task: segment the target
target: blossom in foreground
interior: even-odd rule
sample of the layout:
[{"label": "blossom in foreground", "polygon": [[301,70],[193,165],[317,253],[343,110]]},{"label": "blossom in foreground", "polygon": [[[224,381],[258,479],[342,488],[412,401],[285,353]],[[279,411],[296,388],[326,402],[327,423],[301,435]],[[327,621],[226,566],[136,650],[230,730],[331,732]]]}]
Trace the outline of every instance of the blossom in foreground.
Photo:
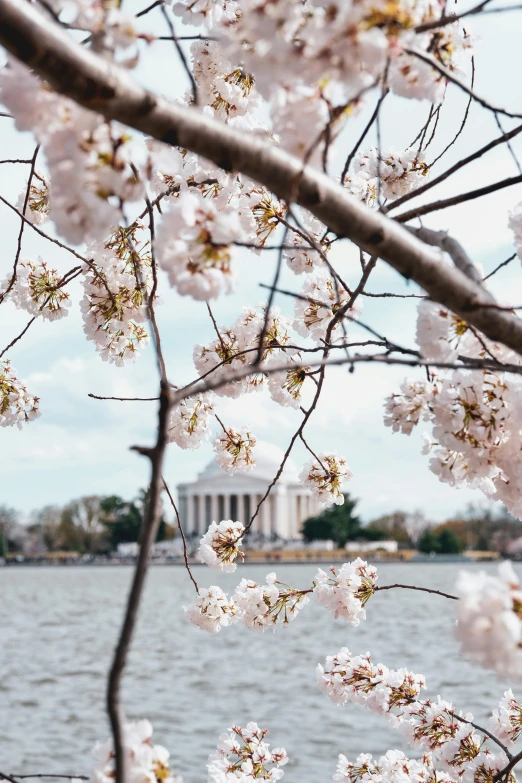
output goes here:
[{"label": "blossom in foreground", "polygon": [[373,760],[371,754],[360,754],[352,764],[343,754],[339,755],[336,771],[332,779],[341,783],[387,783],[406,783],[411,780],[417,783],[454,783],[453,777],[439,770],[434,770],[431,754],[426,754],[420,759],[408,759],[403,752],[396,750],[389,750],[377,760]]},{"label": "blossom in foreground", "polygon": [[365,604],[373,594],[377,577],[376,569],[358,557],[352,562],[343,564],[338,572],[332,565],[329,575],[320,568],[314,580],[313,592],[319,603],[331,612],[335,618],[339,617],[355,626],[366,617]]},{"label": "blossom in foreground", "polygon": [[200,588],[196,602],[192,606],[184,608],[187,619],[193,624],[210,633],[216,633],[220,631],[222,626],[228,626],[235,620],[237,610],[233,600],[229,600],[227,596],[219,586],[211,586],[208,588]]},{"label": "blossom in foreground", "polygon": [[[318,343],[325,339],[329,327],[336,312],[350,301],[350,296],[338,280],[332,279],[326,271],[320,270],[306,276],[300,294],[295,303],[295,315],[293,326],[296,332],[303,337],[311,337]],[[362,311],[362,304],[357,300],[352,308],[348,310],[346,316],[356,320]],[[331,334],[336,336],[339,331],[341,322],[339,321],[334,324]]]},{"label": "blossom in foreground", "polygon": [[324,453],[319,455],[319,459],[314,459],[305,464],[299,474],[299,480],[312,491],[314,495],[321,503],[326,504],[334,503],[341,506],[344,502],[342,488],[344,480],[353,475],[342,456],[332,453]]},{"label": "blossom in foreground", "polygon": [[438,763],[442,764],[447,768],[457,770],[478,757],[481,750],[481,737],[470,723],[474,719],[471,714],[457,715],[452,704],[442,699],[439,695],[436,700],[417,701],[407,705],[404,709],[403,719],[400,724],[401,731],[412,746],[431,752]]},{"label": "blossom in foreground", "polygon": [[[152,726],[148,720],[124,723],[122,740],[126,766],[126,780],[131,783],[182,783],[182,779],[174,774],[169,767],[169,759],[170,755],[167,749],[160,745],[152,744]],[[105,742],[96,744],[93,750],[95,760],[90,779],[90,783],[110,783],[114,781],[115,771],[115,759],[112,738]]]},{"label": "blossom in foreground", "polygon": [[20,192],[16,206],[19,211],[23,213],[23,208],[27,197],[27,201],[24,215],[29,221],[35,225],[39,225],[44,223],[48,220],[50,208],[49,195],[49,190],[44,180],[38,176],[35,171],[35,176],[40,180],[36,183],[34,182],[30,185],[28,197],[26,187]]},{"label": "blossom in foreground", "polygon": [[213,440],[213,446],[216,453],[216,459],[218,463],[224,471],[231,475],[237,471],[251,470],[255,465],[253,450],[256,444],[256,438],[244,427],[240,432],[231,427],[227,427]]},{"label": "blossom in foreground", "polygon": [[209,756],[207,767],[208,771],[208,783],[254,783],[254,781],[264,780],[273,783],[281,778],[285,772],[280,768],[287,763],[288,759],[285,748],[275,748],[271,750],[269,744],[264,741],[268,733],[268,729],[261,729],[255,722],[250,722],[243,728],[236,725],[230,727],[225,734],[220,735],[217,750]]},{"label": "blossom in foreground", "polygon": [[139,354],[140,348],[148,344],[149,334],[142,324],[148,317],[147,302],[153,284],[150,249],[147,241],[141,241],[137,225],[127,229],[120,226],[101,242],[89,244],[89,254],[93,261],[85,270],[84,283],[84,296],[80,305],[83,316],[85,335],[93,341],[102,359],[120,366],[135,360]]},{"label": "blossom in foreground", "polygon": [[233,278],[231,266],[231,243],[242,238],[242,232],[236,210],[229,208],[218,209],[213,199],[205,199],[199,192],[183,193],[164,215],[156,234],[155,247],[160,265],[167,273],[170,283],[183,295],[191,295],[194,299],[207,301],[215,298],[224,291],[228,293],[232,290]]},{"label": "blossom in foreground", "polygon": [[38,263],[34,262],[29,259],[22,259],[17,267],[17,273],[15,282],[9,293],[9,295],[16,307],[24,310],[33,315],[40,315],[48,320],[56,320],[68,315],[68,309],[71,303],[69,293],[62,287],[58,287],[61,277],[55,269],[48,268],[47,263],[39,256]]},{"label": "blossom in foreground", "polygon": [[167,434],[169,442],[173,442],[183,449],[197,449],[203,441],[209,438],[211,433],[209,422],[210,418],[214,413],[215,408],[212,393],[205,393],[183,400],[171,410]]},{"label": "blossom in foreground", "polygon": [[354,169],[357,175],[366,177],[374,182],[375,187],[379,188],[379,179],[382,194],[385,199],[397,198],[410,192],[421,185],[429,172],[428,166],[418,154],[418,150],[412,147],[404,151],[398,151],[392,148],[381,151],[380,156],[377,148],[373,147],[365,151],[359,152],[354,161]]},{"label": "blossom in foreground", "polygon": [[[309,373],[313,368],[306,366],[298,366],[285,370],[273,372],[268,376],[268,387],[270,395],[273,401],[284,407],[291,407],[298,410],[302,403],[302,391]],[[290,364],[295,360],[300,361],[300,354],[297,354],[290,359]],[[309,378],[308,383],[313,383]]]},{"label": "blossom in foreground", "polygon": [[353,656],[348,648],[344,647],[334,656],[328,656],[324,667],[318,663],[316,672],[319,686],[336,704],[343,705],[349,702],[358,703],[377,713],[389,713],[393,709],[401,710],[406,705],[416,701],[421,689],[425,687],[424,677],[410,672],[405,669],[390,670],[383,664],[373,664],[369,653],[363,656]]},{"label": "blossom in foreground", "polygon": [[504,693],[499,705],[498,710],[495,710],[490,720],[489,729],[497,738],[506,744],[513,744],[522,734],[522,703],[516,700],[511,689],[509,689]]},{"label": "blossom in foreground", "polygon": [[258,584],[251,580],[242,579],[233,596],[233,601],[237,608],[240,621],[250,629],[263,631],[271,627],[275,632],[276,625],[286,625],[296,617],[300,609],[308,603],[308,591],[298,590],[278,581],[275,573],[269,573],[266,578],[266,584]]},{"label": "blossom in foreground", "polygon": [[416,341],[424,358],[436,361],[454,362],[459,355],[474,356],[482,347],[476,336],[476,331],[463,319],[437,303],[426,299],[419,302],[417,310]]},{"label": "blossom in foreground", "polygon": [[477,572],[461,572],[455,589],[458,595],[456,634],[464,654],[487,668],[493,669],[504,676],[522,678],[522,588],[510,562],[505,560],[498,568],[498,575],[490,575],[483,571]]},{"label": "blossom in foreground", "polygon": [[39,398],[29,395],[25,384],[17,378],[9,360],[0,360],[0,427],[16,426],[21,429],[24,423],[33,420],[39,416]]},{"label": "blossom in foreground", "polygon": [[384,424],[391,427],[393,432],[399,432],[409,435],[420,420],[428,420],[432,407],[433,396],[438,393],[438,384],[425,380],[405,379],[401,384],[399,393],[393,393],[385,399],[385,409]]},{"label": "blossom in foreground", "polygon": [[205,534],[201,539],[198,554],[200,561],[207,564],[211,568],[228,572],[236,571],[236,558],[244,559],[244,555],[240,548],[245,528],[241,522],[228,520],[217,523],[213,521]]}]

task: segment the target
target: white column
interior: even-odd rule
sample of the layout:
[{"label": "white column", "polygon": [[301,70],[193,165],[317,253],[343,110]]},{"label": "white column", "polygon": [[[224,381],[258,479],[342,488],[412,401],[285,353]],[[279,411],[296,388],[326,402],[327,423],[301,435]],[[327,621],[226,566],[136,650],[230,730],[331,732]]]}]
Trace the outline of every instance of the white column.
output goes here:
[{"label": "white column", "polygon": [[286,492],[280,487],[276,486],[274,494],[273,506],[274,512],[274,518],[272,521],[272,530],[280,537],[284,539],[289,538],[289,523],[287,511],[287,499]]},{"label": "white column", "polygon": [[224,495],[224,519],[226,520],[230,519],[230,513],[231,513],[230,509],[231,505],[230,500],[230,495]]},{"label": "white column", "polygon": [[298,537],[297,514],[296,497],[294,492],[288,492],[287,497],[287,504],[288,524],[289,538],[294,539]]},{"label": "white column", "polygon": [[[258,502],[256,494],[250,494],[250,518],[254,513]],[[252,527],[252,532],[260,532],[260,525],[259,514],[254,521]],[[250,520],[246,520],[247,523]]]},{"label": "white column", "polygon": [[265,500],[262,505],[260,511],[261,518],[260,523],[260,527],[261,531],[267,539],[270,537],[271,531],[271,522],[270,499],[270,494]]},{"label": "white column", "polygon": [[194,508],[194,496],[188,493],[186,497],[187,516],[186,527],[186,533],[189,535],[195,533]]},{"label": "white column", "polygon": [[215,494],[211,494],[211,522],[215,520],[218,524],[221,520],[218,519],[219,514],[218,505],[218,496]]}]

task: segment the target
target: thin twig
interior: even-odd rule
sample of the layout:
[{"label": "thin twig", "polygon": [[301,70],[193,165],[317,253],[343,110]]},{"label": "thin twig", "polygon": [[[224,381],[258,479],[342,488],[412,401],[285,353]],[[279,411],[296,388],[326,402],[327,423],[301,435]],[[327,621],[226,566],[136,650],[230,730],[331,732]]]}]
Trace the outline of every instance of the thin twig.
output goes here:
[{"label": "thin twig", "polygon": [[511,256],[497,266],[493,271],[483,278],[483,282],[487,280],[493,276],[502,268],[509,264],[517,255],[517,253],[513,253]]},{"label": "thin twig", "polygon": [[95,399],[102,400],[127,401],[155,401],[161,399],[158,397],[150,397],[146,398],[142,397],[126,397],[124,398],[120,397],[106,396],[102,396],[96,395],[92,393],[88,393],[88,397]]},{"label": "thin twig", "polygon": [[179,530],[182,538],[185,566],[193,583],[197,593],[199,593],[198,585],[193,575],[189,565],[186,540],[182,525],[181,524],[179,512],[169,488],[164,478],[162,478],[164,488],[170,500],[176,515]]},{"label": "thin twig", "polygon": [[482,97],[478,95],[472,90],[451,71],[436,60],[433,56],[417,50],[404,48],[404,52],[417,58],[429,65],[449,81],[457,86],[463,91],[469,95],[478,103],[483,107],[495,113],[500,114],[512,118],[521,118],[522,114],[509,111],[491,104]]},{"label": "thin twig", "polygon": [[196,106],[198,103],[198,89],[197,84],[191,69],[188,64],[187,59],[183,50],[179,43],[178,39],[175,32],[174,26],[168,14],[164,4],[161,4],[161,12],[170,30],[172,40],[174,44],[180,60],[191,85],[193,96],[193,101]]},{"label": "thin twig", "polygon": [[520,183],[522,182],[522,175],[505,179],[489,185],[448,198],[426,204],[395,216],[395,220],[401,223],[427,214],[470,201]]},{"label": "thin twig", "polygon": [[17,243],[17,248],[14,261],[12,275],[7,287],[6,290],[0,293],[0,304],[1,304],[14,285],[16,279],[18,262],[20,258],[22,242],[22,238],[26,222],[24,218],[30,194],[31,186],[36,164],[36,160],[40,148],[40,144],[38,144],[35,149],[31,162],[31,167],[28,179],[21,215],[22,220],[19,231]]},{"label": "thin twig", "polygon": [[364,129],[361,135],[346,160],[343,169],[340,180],[341,184],[343,184],[351,163],[369,131],[379,112],[381,106],[389,91],[387,88],[381,95],[378,101],[370,119]]},{"label": "thin twig", "polygon": [[414,590],[421,591],[434,594],[454,600],[458,600],[457,596],[433,589],[411,585],[399,584],[393,584],[391,585],[385,585],[377,586],[373,589],[376,591],[386,590],[399,588],[404,589]]}]

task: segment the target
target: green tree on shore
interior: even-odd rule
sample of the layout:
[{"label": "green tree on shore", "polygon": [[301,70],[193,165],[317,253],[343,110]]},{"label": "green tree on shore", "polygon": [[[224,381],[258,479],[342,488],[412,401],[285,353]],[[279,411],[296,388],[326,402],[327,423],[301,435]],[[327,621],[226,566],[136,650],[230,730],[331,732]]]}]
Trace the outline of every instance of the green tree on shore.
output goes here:
[{"label": "green tree on shore", "polygon": [[363,538],[373,540],[379,540],[384,537],[381,531],[372,531],[362,527],[360,519],[354,512],[355,507],[359,501],[345,493],[343,505],[335,505],[325,510],[320,514],[305,521],[302,530],[304,539],[307,543],[317,540],[332,540],[340,548],[344,547],[347,541],[357,538]]}]

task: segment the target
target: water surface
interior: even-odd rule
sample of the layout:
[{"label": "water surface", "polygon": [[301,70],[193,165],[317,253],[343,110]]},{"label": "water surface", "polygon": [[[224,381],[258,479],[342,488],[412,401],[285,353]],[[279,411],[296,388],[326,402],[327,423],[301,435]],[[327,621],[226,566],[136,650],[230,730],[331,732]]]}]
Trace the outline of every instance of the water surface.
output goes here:
[{"label": "water surface", "polygon": [[[452,636],[455,608],[452,601],[426,593],[397,590],[379,593],[370,600],[367,620],[354,628],[334,619],[322,608],[311,602],[290,626],[275,632],[255,633],[236,625],[211,636],[185,623],[182,607],[193,600],[194,589],[183,567],[152,567],[123,685],[123,703],[129,718],[149,717],[154,726],[154,739],[170,749],[176,769],[189,782],[206,780],[205,762],[219,735],[228,725],[253,720],[269,728],[272,746],[285,746],[290,757],[284,780],[308,783],[331,780],[339,752],[352,757],[361,752],[380,754],[393,746],[408,752],[404,739],[381,718],[356,705],[337,707],[316,687],[315,665],[346,645],[355,654],[371,651],[373,660],[394,668],[402,666],[426,675],[429,696],[440,694],[462,709],[473,711],[478,722],[485,720],[508,684],[461,659]],[[95,741],[109,735],[104,706],[106,677],[132,572],[128,567],[15,567],[0,569],[0,770],[9,773],[90,773],[90,752]],[[379,568],[379,583],[406,582],[451,591],[460,568],[495,570],[493,564],[382,564]],[[216,583],[229,591],[243,575],[260,581],[272,568],[268,565],[243,565],[232,575],[223,575],[198,566],[194,572],[201,585]],[[277,566],[278,578],[296,587],[309,586],[317,568],[308,564]]]}]

